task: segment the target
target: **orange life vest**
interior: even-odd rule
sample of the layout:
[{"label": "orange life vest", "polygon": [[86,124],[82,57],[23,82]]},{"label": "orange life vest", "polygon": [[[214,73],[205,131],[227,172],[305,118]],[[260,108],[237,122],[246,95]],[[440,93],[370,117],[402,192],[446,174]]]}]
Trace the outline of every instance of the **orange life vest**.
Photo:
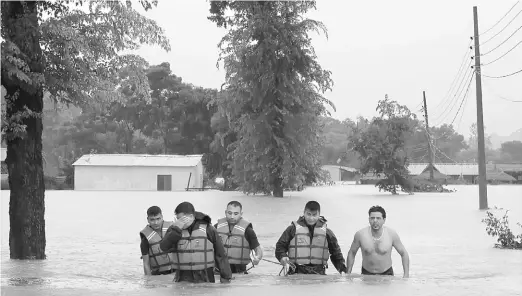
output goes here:
[{"label": "orange life vest", "polygon": [[238,223],[230,230],[229,225],[225,218],[218,219],[217,231],[223,243],[230,264],[246,264],[250,263],[250,247],[248,242],[245,237],[245,233],[246,229],[251,223],[244,219],[240,219]]},{"label": "orange life vest", "polygon": [[309,230],[307,226],[301,226],[295,220],[293,223],[296,229],[294,238],[291,240],[288,253],[290,261],[296,264],[304,265],[309,264],[315,264],[326,265],[328,261],[329,255],[328,245],[326,235],[326,231],[327,227],[325,223],[318,221],[314,229],[312,240],[310,240]]},{"label": "orange life vest", "polygon": [[159,233],[154,230],[148,225],[139,233],[143,234],[149,242],[149,263],[151,271],[153,274],[166,271],[173,269],[173,254],[171,253],[164,252],[160,249],[159,245],[168,229],[174,222],[164,221],[163,223],[161,232]]},{"label": "orange life vest", "polygon": [[208,224],[200,224],[198,228],[193,230],[191,234],[185,229],[182,230],[182,236],[173,252],[174,252],[174,265],[176,270],[204,270],[211,267],[214,267],[214,252],[213,243],[208,240],[206,229]]}]

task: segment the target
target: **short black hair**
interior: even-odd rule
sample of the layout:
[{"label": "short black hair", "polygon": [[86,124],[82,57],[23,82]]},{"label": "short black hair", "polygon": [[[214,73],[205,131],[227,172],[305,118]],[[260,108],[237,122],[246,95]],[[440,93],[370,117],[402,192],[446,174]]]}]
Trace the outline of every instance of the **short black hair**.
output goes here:
[{"label": "short black hair", "polygon": [[369,209],[368,214],[369,215],[373,212],[380,212],[382,215],[383,219],[386,219],[386,211],[381,206],[377,205],[375,206],[373,206]]},{"label": "short black hair", "polygon": [[158,216],[156,215],[162,214],[162,213],[161,209],[157,206],[152,206],[148,208],[147,213],[147,217],[154,216]]},{"label": "short black hair", "polygon": [[309,201],[305,206],[305,210],[314,211],[319,211],[320,213],[320,204],[318,202],[314,201]]},{"label": "short black hair", "polygon": [[227,205],[227,207],[231,205],[236,207],[240,207],[241,212],[242,210],[242,204],[240,202],[236,201],[230,201]]},{"label": "short black hair", "polygon": [[174,212],[175,212],[175,214],[183,213],[186,214],[193,214],[195,213],[195,209],[193,205],[189,202],[181,202],[176,208]]}]

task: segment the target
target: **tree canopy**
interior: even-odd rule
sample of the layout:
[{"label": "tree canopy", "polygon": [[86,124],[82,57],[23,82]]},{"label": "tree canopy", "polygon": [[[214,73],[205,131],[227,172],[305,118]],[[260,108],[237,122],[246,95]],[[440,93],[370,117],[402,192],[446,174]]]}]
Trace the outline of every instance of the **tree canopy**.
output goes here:
[{"label": "tree canopy", "polygon": [[[228,155],[234,179],[245,192],[252,193],[260,192],[271,193],[275,196],[283,196],[283,187],[303,183],[306,175],[320,172],[320,151],[321,141],[319,116],[326,114],[325,104],[334,105],[321,94],[331,88],[333,82],[330,77],[330,72],[322,69],[318,62],[308,33],[312,30],[326,33],[326,29],[321,22],[304,18],[305,12],[315,8],[315,1],[285,1],[263,2],[223,1],[211,3],[211,15],[208,19],[229,30],[219,44],[221,51],[220,59],[226,71],[226,81],[224,87],[226,94],[223,98],[231,108],[226,110],[230,129],[236,133],[238,140],[230,144],[231,149]],[[231,12],[232,16],[226,16],[227,11]]]},{"label": "tree canopy", "polygon": [[[148,63],[137,55],[120,55],[122,50],[135,49],[141,44],[159,45],[166,50],[170,50],[169,42],[159,26],[133,9],[131,1],[90,1],[86,7],[82,1],[66,1],[2,1],[1,6],[2,19],[1,70],[1,84],[6,90],[2,112],[2,139],[7,145],[6,163],[9,176],[10,198],[10,253],[12,259],[44,259],[46,242],[45,235],[45,218],[43,161],[42,148],[42,116],[45,92],[51,100],[85,107],[94,105],[103,110],[114,101],[125,105],[128,98],[150,99],[149,88],[144,71]],[[158,2],[141,0],[144,9],[151,9]]]}]

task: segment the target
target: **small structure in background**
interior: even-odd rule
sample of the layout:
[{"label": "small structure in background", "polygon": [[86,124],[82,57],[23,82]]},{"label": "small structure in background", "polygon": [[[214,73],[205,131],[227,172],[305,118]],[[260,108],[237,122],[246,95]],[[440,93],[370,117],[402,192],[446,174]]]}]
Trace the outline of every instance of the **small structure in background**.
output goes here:
[{"label": "small structure in background", "polygon": [[[437,171],[446,176],[446,182],[450,184],[458,183],[467,184],[476,184],[479,173],[478,164],[462,163],[434,163],[434,167]],[[488,165],[486,175],[487,182],[492,184],[509,183],[514,183],[518,180],[511,175],[507,174],[497,167],[497,168]],[[426,169],[429,163],[411,163],[408,167],[411,176],[413,177],[421,175]]]},{"label": "small structure in background", "polygon": [[124,191],[129,190],[158,191],[177,191],[199,189],[203,189],[203,176],[204,170],[202,162],[202,155],[155,155],[133,154],[90,154],[81,156],[74,164],[74,190],[111,190]]},{"label": "small structure in background", "polygon": [[352,181],[357,181],[358,179],[358,170],[354,168],[337,165],[323,165],[321,169],[327,172],[328,172],[330,176],[330,180],[333,182]]},{"label": "small structure in background", "polygon": [[502,164],[490,163],[486,165],[488,171],[501,171],[516,179],[516,183],[521,184],[522,184],[522,163],[514,164],[516,163],[506,164]]}]

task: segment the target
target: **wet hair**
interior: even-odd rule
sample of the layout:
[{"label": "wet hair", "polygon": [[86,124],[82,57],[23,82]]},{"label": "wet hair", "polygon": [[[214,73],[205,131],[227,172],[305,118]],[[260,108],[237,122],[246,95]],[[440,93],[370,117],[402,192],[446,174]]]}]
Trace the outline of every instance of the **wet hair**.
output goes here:
[{"label": "wet hair", "polygon": [[147,213],[147,217],[154,216],[156,216],[162,214],[162,213],[161,209],[157,206],[150,206],[152,207],[148,208]]},{"label": "wet hair", "polygon": [[193,205],[189,202],[181,202],[176,208],[174,212],[175,212],[175,214],[183,213],[186,214],[193,214],[195,213],[195,209]]},{"label": "wet hair", "polygon": [[314,201],[309,201],[305,206],[305,210],[313,211],[317,211],[320,212],[320,204],[318,202]]},{"label": "wet hair", "polygon": [[230,201],[227,205],[227,207],[231,205],[235,207],[240,207],[241,212],[242,210],[242,204],[240,202],[236,201]]},{"label": "wet hair", "polygon": [[386,219],[386,211],[381,206],[377,205],[375,206],[373,206],[369,209],[368,214],[369,215],[373,212],[380,212],[382,214],[382,218],[385,219]]}]

